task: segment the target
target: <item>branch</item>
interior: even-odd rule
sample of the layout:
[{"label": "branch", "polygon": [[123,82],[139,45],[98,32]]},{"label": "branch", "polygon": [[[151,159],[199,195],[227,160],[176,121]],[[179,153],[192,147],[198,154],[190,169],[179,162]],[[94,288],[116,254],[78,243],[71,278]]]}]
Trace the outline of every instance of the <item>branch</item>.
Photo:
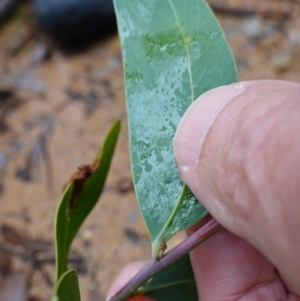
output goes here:
[{"label": "branch", "polygon": [[[241,17],[257,15],[261,17],[262,18],[268,19],[283,20],[283,21],[288,19],[291,17],[292,13],[286,9],[280,8],[282,9],[276,9],[271,7],[265,8],[259,8],[255,7],[251,8],[245,7],[234,7],[222,4],[221,5],[217,3],[211,2],[213,3],[209,3],[209,4],[211,8],[214,12],[223,14],[227,15],[231,15]],[[293,2],[296,0],[292,0]]]},{"label": "branch", "polygon": [[178,245],[164,255],[161,259],[157,260],[155,258],[151,258],[147,264],[141,269],[139,273],[134,276],[124,287],[120,289],[118,293],[108,301],[123,301],[129,298],[134,295],[135,291],[143,284],[157,273],[173,263],[209,238],[223,228],[215,219],[212,219],[202,227]]}]

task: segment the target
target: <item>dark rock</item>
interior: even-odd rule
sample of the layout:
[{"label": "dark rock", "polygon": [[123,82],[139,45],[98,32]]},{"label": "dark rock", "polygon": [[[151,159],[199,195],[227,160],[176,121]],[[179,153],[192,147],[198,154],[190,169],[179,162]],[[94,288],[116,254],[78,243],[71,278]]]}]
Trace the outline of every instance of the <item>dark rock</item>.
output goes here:
[{"label": "dark rock", "polygon": [[82,46],[116,30],[116,22],[114,8],[112,0],[48,0],[33,0],[33,5],[36,17],[41,28],[51,36],[55,41],[64,46]]}]

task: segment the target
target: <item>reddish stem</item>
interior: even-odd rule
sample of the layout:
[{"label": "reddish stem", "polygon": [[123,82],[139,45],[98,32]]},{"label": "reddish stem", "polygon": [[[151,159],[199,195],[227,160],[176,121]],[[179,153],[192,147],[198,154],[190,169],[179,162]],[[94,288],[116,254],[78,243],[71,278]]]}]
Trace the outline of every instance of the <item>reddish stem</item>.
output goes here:
[{"label": "reddish stem", "polygon": [[125,286],[120,289],[116,295],[112,297],[109,301],[123,301],[129,298],[134,295],[135,291],[143,284],[157,273],[173,263],[196,247],[197,246],[205,241],[223,228],[215,219],[212,219],[202,227],[195,232],[178,245],[164,255],[161,259],[157,260],[152,257],[147,264],[141,269],[139,273],[134,276]]}]

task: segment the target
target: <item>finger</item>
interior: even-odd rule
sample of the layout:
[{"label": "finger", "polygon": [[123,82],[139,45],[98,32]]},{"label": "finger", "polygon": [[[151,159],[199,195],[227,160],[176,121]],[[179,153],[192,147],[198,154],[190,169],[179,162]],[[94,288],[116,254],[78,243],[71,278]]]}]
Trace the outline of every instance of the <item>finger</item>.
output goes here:
[{"label": "finger", "polygon": [[[121,271],[112,284],[108,292],[107,298],[106,299],[107,301],[113,296],[131,279],[138,273],[145,264],[145,262],[143,261],[136,261],[125,266]],[[153,299],[145,296],[136,296],[136,297],[128,299],[128,301],[154,301]]]},{"label": "finger", "polygon": [[179,126],[174,140],[175,154],[181,177],[216,219],[226,228],[237,235],[246,239],[265,255],[277,268],[285,280],[289,289],[300,294],[299,276],[300,272],[300,263],[298,256],[300,245],[299,229],[300,225],[300,208],[299,204],[300,186],[299,164],[300,160],[300,135],[298,134],[300,126],[300,84],[287,82],[266,80],[241,83],[212,90],[201,97],[190,107]]},{"label": "finger", "polygon": [[273,265],[264,257],[257,250],[244,240],[225,230],[218,233],[190,253],[191,260],[197,285],[199,300],[204,301],[214,300],[215,301],[220,301],[224,300],[229,301],[253,301],[272,300],[299,301],[300,299],[287,293],[285,287],[281,281],[277,272]]}]

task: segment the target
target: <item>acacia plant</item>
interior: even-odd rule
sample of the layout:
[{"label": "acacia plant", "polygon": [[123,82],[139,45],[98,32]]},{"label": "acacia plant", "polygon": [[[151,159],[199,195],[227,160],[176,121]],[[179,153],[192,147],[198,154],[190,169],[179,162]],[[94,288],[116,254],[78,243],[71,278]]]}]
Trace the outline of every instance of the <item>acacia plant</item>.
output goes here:
[{"label": "acacia plant", "polygon": [[[137,294],[145,294],[159,301],[174,300],[198,301],[194,278],[188,255],[189,251],[222,228],[216,221],[212,220],[169,252],[165,252],[168,240],[179,231],[186,229],[207,215],[207,211],[193,195],[187,186],[180,181],[174,158],[172,140],[180,119],[190,104],[199,96],[210,89],[237,81],[237,73],[233,58],[223,32],[209,7],[204,0],[114,0],[123,57],[126,88],[126,98],[129,124],[131,163],[135,190],[140,209],[148,229],[152,248],[152,255],[145,267],[110,300],[121,301]],[[80,297],[76,271],[67,269],[67,258],[71,243],[83,221],[95,205],[101,193],[119,131],[118,121],[109,132],[101,150],[91,166],[82,166],[71,180],[64,193],[56,217],[56,248],[57,262],[56,283],[53,299],[61,301],[79,301]]]}]

